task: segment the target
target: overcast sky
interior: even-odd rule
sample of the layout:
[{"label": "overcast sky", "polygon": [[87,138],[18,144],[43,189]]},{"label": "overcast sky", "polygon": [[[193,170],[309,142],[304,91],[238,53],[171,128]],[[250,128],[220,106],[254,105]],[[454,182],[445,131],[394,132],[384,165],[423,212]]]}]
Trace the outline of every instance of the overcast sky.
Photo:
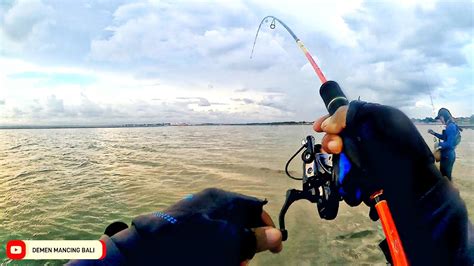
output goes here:
[{"label": "overcast sky", "polygon": [[337,80],[349,97],[398,107],[411,117],[434,116],[430,95],[436,108],[448,107],[455,116],[468,116],[473,113],[474,99],[473,70],[474,50],[472,1],[372,1],[232,1],[220,2],[192,1],[113,1],[105,0],[87,1],[37,0],[19,1],[0,0],[0,125],[21,124],[104,124],[140,122],[242,122],[312,120],[326,112],[318,94],[319,80],[289,34],[279,25],[272,31],[266,23],[260,32],[253,59],[249,57],[257,27],[264,15],[275,15],[292,28],[316,59],[328,79]]}]

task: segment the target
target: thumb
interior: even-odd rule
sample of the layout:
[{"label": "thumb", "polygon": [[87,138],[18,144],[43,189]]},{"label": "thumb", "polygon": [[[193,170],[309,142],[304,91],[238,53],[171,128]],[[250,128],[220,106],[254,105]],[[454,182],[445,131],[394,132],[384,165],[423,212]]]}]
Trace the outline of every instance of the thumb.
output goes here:
[{"label": "thumb", "polygon": [[279,253],[282,249],[283,248],[282,243],[282,236],[281,231],[273,227],[268,226],[266,227],[260,227],[255,229],[255,234],[257,242],[256,248],[257,252],[265,251],[268,250],[272,252],[273,253]]}]

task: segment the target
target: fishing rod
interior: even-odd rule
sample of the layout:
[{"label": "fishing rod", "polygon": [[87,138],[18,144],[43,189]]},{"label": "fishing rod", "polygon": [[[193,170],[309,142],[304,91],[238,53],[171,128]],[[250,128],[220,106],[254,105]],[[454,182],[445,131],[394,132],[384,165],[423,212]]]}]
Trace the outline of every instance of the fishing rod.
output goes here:
[{"label": "fishing rod", "polygon": [[275,21],[277,21],[288,31],[302,51],[305,55],[305,56],[308,60],[315,71],[322,84],[324,84],[327,80],[320,68],[302,42],[286,24],[277,18],[273,16],[265,16],[267,17],[263,18],[257,30],[253,45],[252,50],[250,57],[251,58],[252,58],[254,51],[254,50],[260,29],[264,22],[266,22],[269,18],[272,19],[270,26],[271,29],[275,29],[276,26]]},{"label": "fishing rod", "polygon": [[[279,223],[284,242],[287,238],[289,234],[285,228],[285,214],[292,203],[301,199],[305,199],[317,205],[320,217],[324,219],[331,220],[337,216],[339,202],[342,198],[338,191],[338,181],[341,174],[344,175],[351,169],[351,163],[345,153],[350,154],[353,159],[354,153],[344,146],[344,153],[330,155],[322,153],[321,144],[315,144],[314,137],[308,135],[303,142],[301,148],[290,158],[285,167],[285,172],[290,178],[303,181],[303,190],[289,189],[286,194],[286,199],[279,216]],[[349,102],[339,86],[335,81],[328,81],[322,71],[300,39],[296,35],[286,24],[279,19],[273,16],[267,16],[262,19],[257,30],[254,41],[250,58],[252,58],[258,35],[263,24],[271,19],[270,29],[276,29],[276,21],[283,26],[293,38],[304,54],[313,68],[322,84],[320,88],[320,94],[330,115],[333,115],[336,110],[340,107],[348,104]],[[394,265],[409,265],[396,227],[387,202],[383,197],[383,189],[372,194],[370,198],[375,204],[376,210],[380,219]],[[288,168],[290,162],[303,150],[301,157],[303,161],[303,178],[296,178],[290,175]],[[344,132],[340,135],[344,138]]]},{"label": "fishing rod", "polygon": [[[435,136],[433,136],[433,148],[434,146],[433,153],[434,157],[436,162],[439,162],[441,159],[441,151],[439,148],[439,139]],[[437,112],[434,104],[432,95],[431,90],[431,88],[429,87],[425,71],[423,69],[423,73],[425,80],[425,84],[429,92],[430,100],[432,108],[432,111],[435,116],[437,116]]]},{"label": "fishing rod", "polygon": [[430,99],[431,104],[433,113],[435,115],[437,114],[436,111],[435,105],[434,104],[432,95],[430,86],[429,86],[425,71],[423,70],[422,70],[423,72],[425,84],[427,88],[429,93]]},{"label": "fishing rod", "polygon": [[430,95],[429,93],[430,97],[430,99],[433,110],[433,113],[436,114],[436,111],[433,101],[433,99],[430,91]]}]

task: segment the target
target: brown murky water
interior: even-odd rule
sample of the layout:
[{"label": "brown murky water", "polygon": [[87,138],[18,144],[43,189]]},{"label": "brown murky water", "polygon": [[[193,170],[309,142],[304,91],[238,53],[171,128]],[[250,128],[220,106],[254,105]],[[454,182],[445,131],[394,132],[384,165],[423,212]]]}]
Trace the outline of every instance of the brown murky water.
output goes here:
[{"label": "brown murky water", "polygon": [[[299,188],[301,184],[286,177],[283,170],[287,160],[299,146],[301,139],[312,133],[310,126],[204,126],[198,127],[130,128],[112,129],[0,130],[0,232],[1,254],[5,254],[4,245],[8,239],[97,239],[108,224],[116,220],[130,221],[136,215],[162,209],[186,195],[212,186],[269,199],[267,209],[276,222],[287,188]],[[367,209],[363,207],[351,208],[343,204],[335,221],[324,221],[319,218],[315,206],[307,202],[299,202],[291,207],[287,215],[287,226],[290,231],[290,238],[281,254],[258,254],[251,265],[311,265],[367,263],[384,265],[385,260],[377,245],[383,237],[381,226],[367,218]],[[462,141],[457,150],[457,159],[454,170],[454,181],[466,202],[472,220],[474,209],[473,177],[474,155],[474,130],[464,130]],[[428,126],[417,126],[431,146],[433,140],[427,133]],[[300,165],[296,164],[294,168],[299,169]]]}]

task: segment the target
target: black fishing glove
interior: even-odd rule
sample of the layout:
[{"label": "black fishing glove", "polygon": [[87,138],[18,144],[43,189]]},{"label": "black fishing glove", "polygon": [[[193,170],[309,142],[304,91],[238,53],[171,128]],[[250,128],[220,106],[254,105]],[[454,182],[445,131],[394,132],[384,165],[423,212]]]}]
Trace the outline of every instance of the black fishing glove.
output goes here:
[{"label": "black fishing glove", "polygon": [[107,257],[102,261],[95,261],[94,264],[164,265],[238,265],[242,262],[253,257],[256,251],[256,238],[252,228],[267,226],[262,219],[263,206],[267,202],[251,197],[216,189],[207,189],[194,195],[190,195],[164,211],[140,216],[134,219],[130,228],[121,231],[110,237],[102,237],[107,247]]},{"label": "black fishing glove", "polygon": [[[344,198],[349,205],[356,206],[363,201],[368,202],[371,194],[383,188],[385,197],[395,197],[398,201],[403,200],[412,201],[418,199],[442,178],[434,167],[434,159],[431,151],[410,119],[399,110],[391,107],[359,101],[354,101],[350,103],[346,118],[346,127],[343,131],[344,151],[352,163],[352,169],[339,181],[345,193]],[[405,191],[405,197],[398,197],[401,191]]]},{"label": "black fishing glove", "polygon": [[459,196],[458,192],[439,172],[434,165],[434,158],[429,148],[414,125],[407,116],[397,109],[386,106],[358,101],[354,101],[349,104],[345,121],[345,127],[340,134],[343,139],[344,152],[351,162],[351,168],[340,180],[341,194],[346,202],[353,207],[364,201],[371,207],[371,218],[376,218],[375,211],[370,197],[375,191],[383,189],[383,194],[388,203],[406,253],[411,263],[415,265],[422,264],[426,265],[451,264],[468,264],[472,258],[469,258],[468,230],[469,224],[465,205]]}]

